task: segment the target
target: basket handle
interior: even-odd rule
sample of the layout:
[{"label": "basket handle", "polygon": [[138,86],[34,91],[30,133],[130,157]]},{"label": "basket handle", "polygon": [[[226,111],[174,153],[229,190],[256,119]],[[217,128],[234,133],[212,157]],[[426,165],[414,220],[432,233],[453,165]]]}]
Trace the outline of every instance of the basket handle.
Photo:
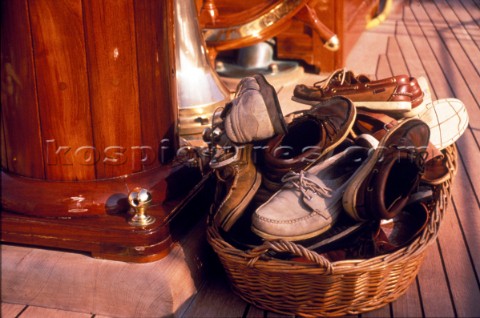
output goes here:
[{"label": "basket handle", "polygon": [[250,259],[247,266],[253,266],[258,259],[266,254],[269,250],[277,252],[288,252],[296,256],[303,257],[312,262],[316,264],[320,267],[326,270],[327,274],[331,274],[333,271],[333,267],[330,261],[323,256],[302,246],[288,241],[280,240],[276,240],[272,241],[266,241],[261,245],[247,252],[247,257]]}]

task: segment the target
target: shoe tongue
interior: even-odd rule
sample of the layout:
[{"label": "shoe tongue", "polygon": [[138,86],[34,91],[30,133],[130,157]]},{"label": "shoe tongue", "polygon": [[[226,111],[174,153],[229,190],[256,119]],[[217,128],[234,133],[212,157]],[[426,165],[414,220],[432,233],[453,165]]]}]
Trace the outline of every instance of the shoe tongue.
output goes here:
[{"label": "shoe tongue", "polygon": [[314,174],[307,171],[305,171],[304,174],[304,176],[313,182],[321,188],[329,189],[324,182],[324,181],[319,178]]}]

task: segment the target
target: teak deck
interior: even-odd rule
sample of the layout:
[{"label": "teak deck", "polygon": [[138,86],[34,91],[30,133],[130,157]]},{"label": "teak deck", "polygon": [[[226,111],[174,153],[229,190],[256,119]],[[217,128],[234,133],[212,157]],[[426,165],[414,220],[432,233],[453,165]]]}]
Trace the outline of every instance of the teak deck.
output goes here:
[{"label": "teak deck", "polygon": [[[434,99],[453,97],[462,100],[468,109],[471,124],[457,143],[459,154],[459,165],[453,189],[453,196],[449,204],[437,241],[429,247],[426,257],[418,276],[406,293],[396,301],[378,310],[360,315],[364,317],[480,317],[480,199],[478,194],[480,190],[480,173],[478,167],[480,144],[480,2],[476,0],[439,0],[435,1],[396,1],[387,20],[377,27],[365,32],[348,58],[346,67],[356,73],[363,73],[381,78],[396,74],[406,73],[415,77],[424,76],[428,78]],[[195,296],[190,298],[175,315],[182,317],[283,317],[278,314],[261,310],[246,303],[230,291],[227,280],[219,264],[213,261],[214,267]],[[94,313],[69,312],[53,308],[44,308],[22,304],[2,303],[2,317],[106,317]],[[282,105],[287,108],[296,107],[289,102],[292,86],[277,87]],[[315,81],[316,76],[306,74],[302,81]]]}]

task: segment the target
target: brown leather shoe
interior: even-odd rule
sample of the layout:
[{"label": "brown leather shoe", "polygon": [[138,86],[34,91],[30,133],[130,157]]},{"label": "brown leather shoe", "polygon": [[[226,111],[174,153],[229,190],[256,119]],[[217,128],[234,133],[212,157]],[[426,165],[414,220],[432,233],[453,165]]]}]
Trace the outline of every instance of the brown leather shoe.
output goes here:
[{"label": "brown leather shoe", "polygon": [[[357,110],[357,117],[351,132],[355,138],[364,134],[370,134],[379,140],[386,134],[387,130],[398,124],[397,120],[385,114],[366,111],[367,110]],[[426,150],[427,152],[425,170],[421,177],[421,182],[432,185],[437,185],[449,180],[451,176],[450,171],[447,165],[447,159],[440,150],[434,146],[433,142],[429,142]]]},{"label": "brown leather shoe", "polygon": [[[213,220],[216,225],[228,231],[240,217],[260,186],[261,182],[261,175],[257,170],[252,158],[252,154],[253,144],[248,144],[241,146],[235,146],[235,155],[224,158],[217,158],[215,162],[211,162],[210,166],[214,169],[217,176],[217,192],[221,192],[223,199],[214,213]],[[221,164],[225,162],[228,164]]]},{"label": "brown leather shoe", "polygon": [[404,120],[386,132],[378,146],[347,187],[343,196],[343,207],[356,220],[382,219],[390,219],[399,213],[406,204],[410,194],[418,185],[425,168],[426,150],[428,145],[430,132],[428,125],[419,119],[412,118]]},{"label": "brown leather shoe", "polygon": [[298,102],[313,105],[322,100],[335,96],[344,96],[352,100],[356,107],[363,107],[373,110],[403,112],[410,111],[415,107],[421,105],[423,98],[423,92],[419,84],[416,79],[407,75],[399,75],[388,78],[377,80],[370,80],[367,76],[363,75],[356,76],[350,71],[338,70],[333,73],[325,80],[316,83],[312,86],[308,86],[303,84],[296,85],[292,99]]},{"label": "brown leather shoe", "polygon": [[263,161],[262,170],[265,187],[274,190],[279,188],[281,184],[281,178],[289,171],[298,171],[306,169],[322,160],[325,156],[346,138],[354,122],[356,116],[356,112],[355,108],[350,100],[346,98],[337,96],[319,103],[314,107],[308,110],[297,113],[295,118],[288,125],[288,133],[284,135],[278,135],[272,138],[266,145],[263,155]]}]

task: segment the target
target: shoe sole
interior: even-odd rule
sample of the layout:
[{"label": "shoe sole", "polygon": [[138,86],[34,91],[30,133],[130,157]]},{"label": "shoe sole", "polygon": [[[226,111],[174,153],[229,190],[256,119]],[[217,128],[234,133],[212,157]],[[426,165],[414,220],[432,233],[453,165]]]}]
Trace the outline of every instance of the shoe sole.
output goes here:
[{"label": "shoe sole", "polygon": [[270,120],[274,129],[275,133],[280,134],[285,134],[287,131],[287,127],[278,98],[275,88],[271,84],[267,82],[266,78],[261,74],[256,74],[254,76],[260,88],[260,92],[267,107],[267,111],[269,115]]},{"label": "shoe sole", "polygon": [[281,239],[289,241],[299,241],[309,239],[322,234],[327,231],[331,228],[331,225],[316,231],[296,236],[281,236],[279,235],[275,236],[264,232],[258,229],[252,225],[251,228],[252,232],[261,237],[267,240],[272,240]]},{"label": "shoe sole", "polygon": [[[382,111],[390,111],[401,112],[401,113],[410,111],[412,110],[412,106],[411,102],[404,102],[382,101],[352,101],[355,107],[366,108],[371,110]],[[321,101],[315,101],[302,99],[294,96],[291,99],[296,102],[313,106],[317,105]]]},{"label": "shoe sole", "polygon": [[[356,175],[347,187],[342,197],[342,204],[345,210],[354,220],[361,221],[366,221],[366,219],[361,218],[356,210],[357,200],[356,200],[358,192],[362,183],[368,175],[372,170],[378,160],[383,147],[385,143],[380,143],[378,147],[374,151],[370,158],[357,170]],[[398,128],[403,127],[400,125],[398,125],[389,130],[382,139],[386,141]],[[410,119],[404,120],[409,121]]]},{"label": "shoe sole", "polygon": [[262,176],[261,178],[261,173],[257,171],[254,182],[250,189],[246,194],[240,203],[233,209],[221,220],[216,220],[216,223],[221,225],[219,226],[228,232],[238,219],[239,219],[259,188],[261,184]]}]

